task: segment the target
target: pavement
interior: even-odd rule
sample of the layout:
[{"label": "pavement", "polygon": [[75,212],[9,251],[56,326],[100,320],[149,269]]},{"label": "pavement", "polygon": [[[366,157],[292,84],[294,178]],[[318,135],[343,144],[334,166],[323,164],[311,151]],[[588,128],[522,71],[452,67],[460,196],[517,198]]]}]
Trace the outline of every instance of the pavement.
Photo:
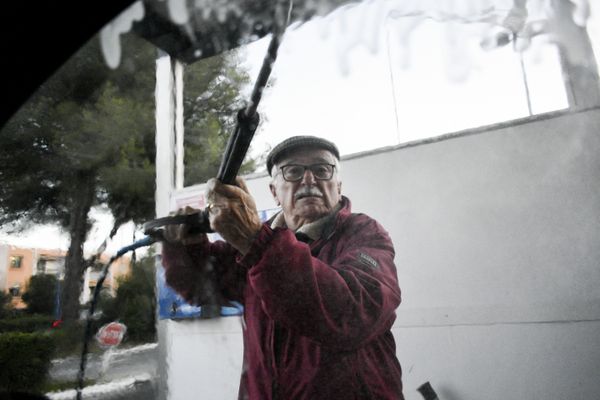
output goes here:
[{"label": "pavement", "polygon": [[[85,378],[95,381],[94,385],[84,387],[82,394],[82,399],[106,400],[143,399],[149,400],[156,397],[157,378],[158,374],[157,343],[151,343],[124,349],[110,349],[101,354],[89,354],[86,365]],[[59,382],[76,381],[79,369],[80,357],[69,357],[67,358],[53,360],[49,373],[51,381]],[[58,392],[45,393],[51,400],[68,400],[77,398],[75,389]]]}]

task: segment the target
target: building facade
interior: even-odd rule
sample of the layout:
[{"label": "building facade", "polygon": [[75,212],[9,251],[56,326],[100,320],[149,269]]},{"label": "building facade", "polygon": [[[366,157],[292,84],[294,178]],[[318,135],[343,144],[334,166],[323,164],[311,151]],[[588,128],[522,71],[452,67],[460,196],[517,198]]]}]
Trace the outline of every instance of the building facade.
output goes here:
[{"label": "building facade", "polygon": [[[8,244],[0,244],[0,288],[3,292],[8,293],[12,296],[12,303],[15,308],[22,308],[26,306],[21,297],[26,290],[28,281],[33,275],[42,274],[54,275],[61,281],[64,277],[66,251],[59,249],[28,248],[15,246]],[[84,288],[80,299],[83,304],[89,300],[99,278],[103,265],[108,261],[109,256],[103,254],[92,268],[87,269],[84,278]],[[113,264],[103,285],[114,295],[117,285],[117,277],[129,274],[131,260],[127,257],[122,257]]]}]

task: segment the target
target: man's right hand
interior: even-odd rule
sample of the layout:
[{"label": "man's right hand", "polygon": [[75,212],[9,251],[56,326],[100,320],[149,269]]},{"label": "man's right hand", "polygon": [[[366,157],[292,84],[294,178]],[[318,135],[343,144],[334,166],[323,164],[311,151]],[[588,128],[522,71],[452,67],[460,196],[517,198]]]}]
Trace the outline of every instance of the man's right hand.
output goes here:
[{"label": "man's right hand", "polygon": [[207,190],[206,197],[212,206],[209,209],[209,215],[211,227],[218,233],[231,245],[244,255],[248,252],[253,241],[260,231],[262,226],[262,222],[259,216],[254,199],[250,194],[245,182],[241,177],[237,177],[234,185],[224,184],[213,178],[207,182]]},{"label": "man's right hand", "polygon": [[[163,236],[166,241],[173,244],[191,245],[192,244],[200,243],[205,240],[205,233],[200,233],[190,234],[190,226],[186,224],[168,224],[163,231]],[[200,210],[187,206],[185,208],[181,208],[176,213],[172,213],[169,215],[188,215],[198,213]]]}]

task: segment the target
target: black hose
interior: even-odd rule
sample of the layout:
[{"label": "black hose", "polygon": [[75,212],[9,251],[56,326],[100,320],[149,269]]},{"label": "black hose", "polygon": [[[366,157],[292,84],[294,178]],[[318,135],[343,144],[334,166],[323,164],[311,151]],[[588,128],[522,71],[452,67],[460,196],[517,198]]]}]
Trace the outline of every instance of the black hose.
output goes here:
[{"label": "black hose", "polygon": [[85,371],[90,340],[93,334],[92,324],[93,320],[93,315],[95,311],[98,299],[104,282],[108,274],[109,269],[112,263],[125,254],[130,251],[153,244],[157,239],[148,236],[144,238],[120,249],[104,266],[93,293],[89,311],[86,320],[86,324],[84,334],[83,344],[80,361],[80,365],[78,373],[76,390],[77,394],[77,400],[81,400],[83,386],[84,384]]}]

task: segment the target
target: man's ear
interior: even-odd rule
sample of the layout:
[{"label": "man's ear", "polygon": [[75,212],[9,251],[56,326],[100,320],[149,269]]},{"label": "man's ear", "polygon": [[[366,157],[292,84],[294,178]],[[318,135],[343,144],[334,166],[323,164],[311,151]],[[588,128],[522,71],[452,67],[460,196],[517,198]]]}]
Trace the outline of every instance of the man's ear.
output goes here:
[{"label": "man's ear", "polygon": [[339,197],[340,195],[341,197],[341,193],[342,183],[343,182],[339,181],[337,187]]},{"label": "man's ear", "polygon": [[278,207],[279,206],[281,205],[279,199],[278,200],[276,189],[274,184],[272,183],[270,183],[269,186],[269,188],[273,197]]}]

